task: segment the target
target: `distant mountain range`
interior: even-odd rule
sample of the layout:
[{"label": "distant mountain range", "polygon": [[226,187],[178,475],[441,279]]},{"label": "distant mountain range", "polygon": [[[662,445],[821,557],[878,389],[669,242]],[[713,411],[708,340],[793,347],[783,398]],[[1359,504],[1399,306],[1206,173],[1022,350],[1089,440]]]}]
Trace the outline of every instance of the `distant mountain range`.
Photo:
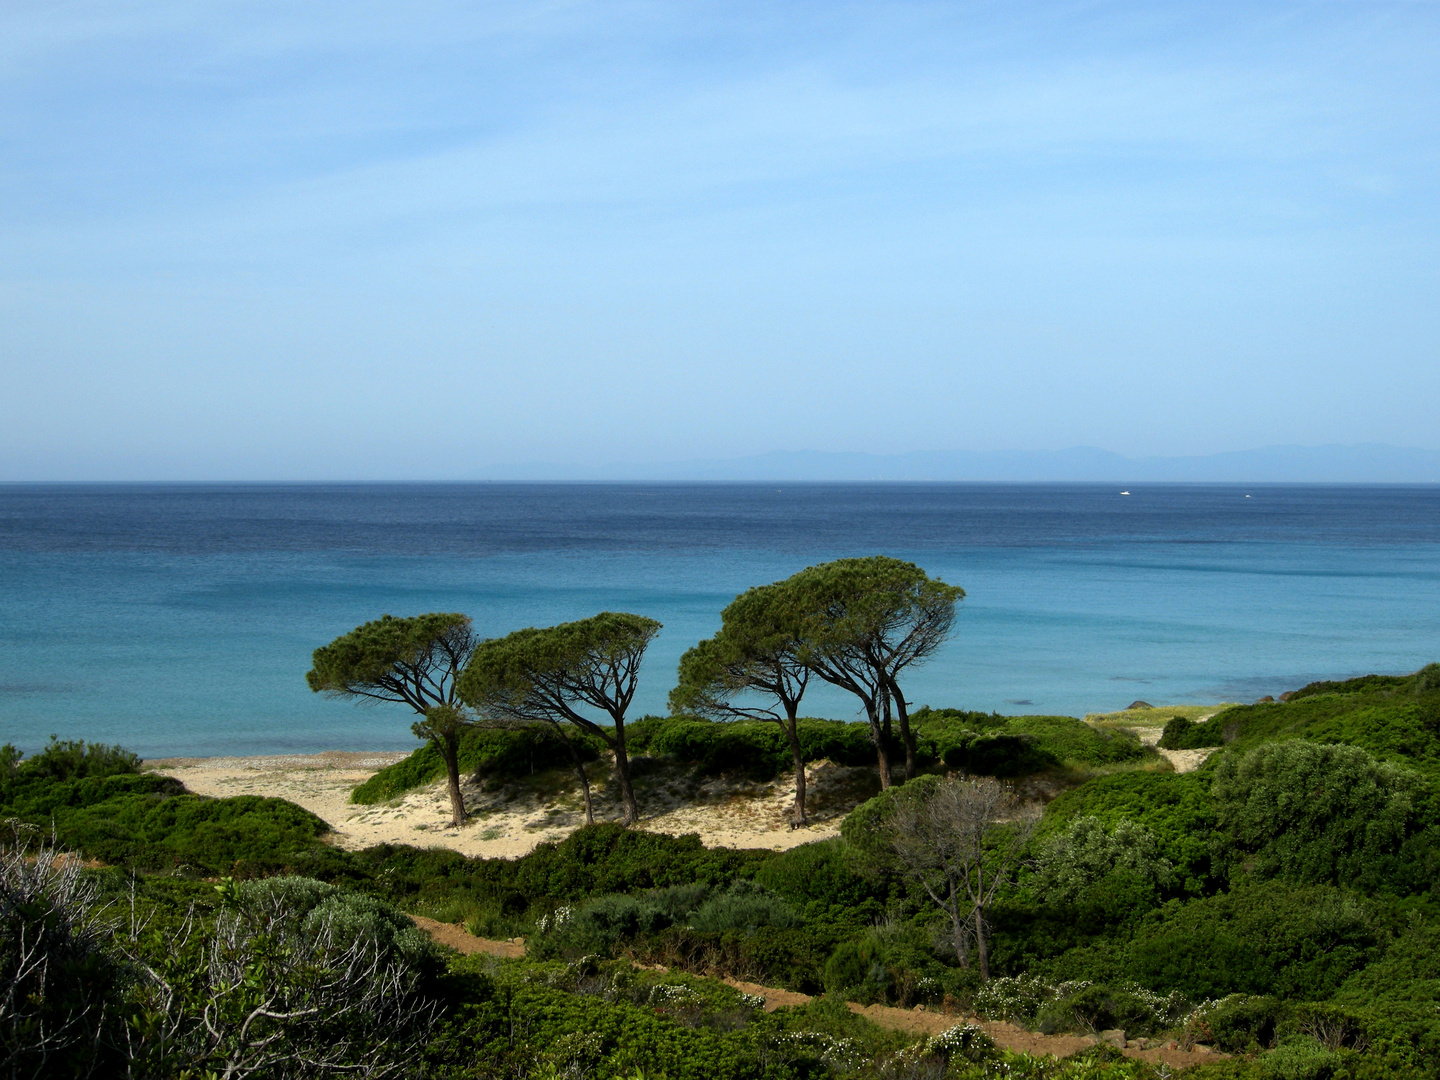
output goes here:
[{"label": "distant mountain range", "polygon": [[1023,481],[1430,483],[1440,482],[1440,452],[1378,444],[1310,446],[1282,445],[1200,456],[1129,457],[1090,446],[1051,451],[925,451],[891,455],[816,451],[776,452],[730,459],[586,466],[536,463],[488,468],[477,478],[494,480],[657,481],[817,481],[848,482],[879,481]]}]

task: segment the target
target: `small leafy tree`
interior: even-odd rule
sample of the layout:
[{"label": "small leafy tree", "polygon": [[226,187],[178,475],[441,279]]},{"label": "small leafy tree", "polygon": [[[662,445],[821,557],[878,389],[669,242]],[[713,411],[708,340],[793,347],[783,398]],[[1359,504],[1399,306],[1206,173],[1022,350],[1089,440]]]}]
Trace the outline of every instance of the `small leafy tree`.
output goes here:
[{"label": "small leafy tree", "polygon": [[[485,717],[551,725],[569,744],[564,725],[570,724],[603,740],[614,753],[626,825],[636,824],[639,814],[631,782],[625,737],[625,715],[633,699],[644,652],[661,628],[660,622],[635,614],[606,612],[590,618],[543,629],[531,628],[479,643],[458,682],[461,699]],[[591,815],[588,783],[577,755],[587,806],[587,815]]]},{"label": "small leafy tree", "polygon": [[[795,609],[784,586],[771,585],[749,589],[723,610],[721,631],[687,651],[680,660],[677,685],[668,698],[672,713],[692,713],[703,716],[765,720],[778,724],[786,736],[791,750],[796,787],[792,821],[797,827],[806,823],[806,782],[804,756],[798,732],[798,709],[811,673],[798,657],[799,636]],[[760,700],[751,706],[743,701],[758,696]]]},{"label": "small leafy tree", "polygon": [[917,884],[948,919],[956,955],[962,966],[969,966],[968,944],[973,939],[982,982],[990,979],[987,914],[999,890],[1011,882],[1021,854],[1040,817],[1037,809],[1021,802],[1010,788],[991,778],[948,777],[923,789],[917,797],[897,799],[883,826],[903,875]]},{"label": "small leafy tree", "polygon": [[898,681],[905,668],[929,659],[953,631],[957,603],[965,596],[964,589],[931,578],[917,565],[880,555],[867,558],[837,560],[808,568],[782,583],[800,633],[795,655],[818,677],[857,696],[864,706],[876,749],[882,787],[891,785],[891,770],[887,745],[891,731],[891,710],[894,706],[906,755],[905,778],[915,777],[916,747],[908,716],[908,704]]},{"label": "small leafy tree", "polygon": [[402,619],[388,615],[363,625],[314,651],[307,682],[312,691],[351,699],[403,703],[423,717],[411,726],[417,737],[433,742],[445,762],[453,823],[457,828],[465,823],[467,816],[460,786],[458,756],[460,737],[468,722],[457,708],[456,679],[474,651],[476,641],[470,619],[460,613],[435,613]]}]

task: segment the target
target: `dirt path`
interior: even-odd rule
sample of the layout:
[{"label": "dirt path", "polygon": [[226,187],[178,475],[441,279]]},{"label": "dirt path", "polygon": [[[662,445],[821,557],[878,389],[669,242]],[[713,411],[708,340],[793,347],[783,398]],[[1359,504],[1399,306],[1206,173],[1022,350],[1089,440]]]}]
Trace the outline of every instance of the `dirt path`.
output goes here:
[{"label": "dirt path", "polygon": [[[940,1012],[917,1006],[909,1010],[885,1005],[864,1005],[850,1001],[849,1009],[883,1028],[919,1035],[935,1035],[964,1022],[983,1028],[1001,1049],[1035,1055],[1048,1055],[1063,1059],[1099,1042],[1098,1036],[1072,1035],[1047,1035],[1031,1032],[1011,1023]],[[411,915],[412,920],[436,941],[466,955],[486,954],[504,958],[518,958],[525,954],[523,939],[499,941],[476,937],[460,926]],[[1228,1057],[1207,1049],[1182,1050],[1172,1042],[1155,1048],[1122,1047],[1124,1055],[1177,1069]],[[805,1005],[814,999],[809,995],[728,978],[720,980],[744,993],[765,998],[764,1011],[773,1012],[780,1008]],[[650,970],[665,971],[660,965],[645,965]]]}]

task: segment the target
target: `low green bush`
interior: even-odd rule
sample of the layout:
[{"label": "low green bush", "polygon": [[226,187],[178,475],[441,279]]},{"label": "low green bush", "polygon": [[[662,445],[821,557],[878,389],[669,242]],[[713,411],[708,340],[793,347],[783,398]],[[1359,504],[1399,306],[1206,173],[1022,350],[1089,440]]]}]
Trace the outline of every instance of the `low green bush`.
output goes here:
[{"label": "low green bush", "polygon": [[[460,740],[457,756],[461,774],[503,780],[516,779],[544,770],[574,767],[571,752],[559,735],[548,726],[513,729],[474,727],[466,729]],[[382,769],[352,791],[351,802],[359,804],[376,804],[437,780],[445,775],[444,760],[432,742],[426,742],[408,757]],[[566,735],[584,762],[596,761],[604,746],[598,738],[567,727]]]},{"label": "low green bush", "polygon": [[804,919],[781,898],[762,886],[750,881],[739,880],[722,892],[717,892],[702,903],[687,919],[690,926],[700,932],[717,933],[734,932],[753,934],[761,927],[792,928],[800,926]]},{"label": "low green bush", "polygon": [[1376,759],[1359,747],[1296,740],[1259,746],[1245,754],[1227,753],[1214,770],[1211,792],[1217,821],[1216,849],[1225,863],[1258,876],[1281,876],[1297,882],[1344,884],[1373,890],[1400,883],[1429,890],[1429,877],[1403,864],[1425,853],[1412,851],[1406,861],[1399,858],[1405,842],[1420,828],[1415,806],[1424,795],[1420,775]]},{"label": "low green bush", "polygon": [[1186,1041],[1212,1046],[1228,1053],[1254,1054],[1274,1046],[1282,1021],[1288,1014],[1287,1004],[1270,996],[1236,993],[1204,1004],[1193,1013],[1185,1028]]},{"label": "low green bush", "polygon": [[941,760],[948,766],[974,774],[1012,777],[1028,775],[1067,763],[1083,767],[1098,767],[1140,761],[1154,754],[1130,731],[1118,728],[1096,728],[1076,718],[1059,716],[1005,716],[926,707],[915,711],[911,718],[922,760]]},{"label": "low green bush", "polygon": [[1306,1036],[1296,1036],[1284,1041],[1261,1059],[1261,1075],[1267,1080],[1328,1080],[1335,1075],[1341,1063],[1341,1056],[1312,1037]]},{"label": "low green bush", "polygon": [[87,743],[83,740],[60,740],[53,734],[46,747],[32,758],[22,761],[23,755],[9,744],[0,750],[0,772],[35,779],[60,781],[138,773],[142,763],[139,757],[117,745]]},{"label": "low green bush", "polygon": [[1209,748],[1224,745],[1223,725],[1206,723],[1197,723],[1183,716],[1175,716],[1165,724],[1158,744],[1160,748],[1173,750]]},{"label": "low green bush", "polygon": [[1061,793],[1048,805],[1035,841],[1037,850],[1079,817],[1094,816],[1107,829],[1117,828],[1122,821],[1132,822],[1155,838],[1158,856],[1172,864],[1178,876],[1176,885],[1184,894],[1195,895],[1208,891],[1218,879],[1212,868],[1211,838],[1215,827],[1215,812],[1210,793],[1210,772],[1201,771],[1188,773],[1128,772],[1094,778],[1074,789]]},{"label": "low green bush", "polygon": [[[793,769],[793,753],[787,735],[779,724],[763,721],[715,721],[687,716],[669,717],[647,716],[627,727],[627,746],[636,752],[662,757],[693,766],[703,776],[735,771],[759,779],[768,779]],[[850,766],[874,764],[875,754],[867,724],[801,718],[796,725],[804,761],[810,762],[824,759]]]},{"label": "low green bush", "polygon": [[109,864],[154,871],[185,869],[192,873],[252,876],[303,866],[325,847],[319,840],[330,828],[321,818],[285,800],[252,796],[215,799],[191,795],[174,778],[120,771],[58,780],[23,767],[12,780],[0,782],[0,815],[30,823],[47,833],[53,827],[62,845]]}]

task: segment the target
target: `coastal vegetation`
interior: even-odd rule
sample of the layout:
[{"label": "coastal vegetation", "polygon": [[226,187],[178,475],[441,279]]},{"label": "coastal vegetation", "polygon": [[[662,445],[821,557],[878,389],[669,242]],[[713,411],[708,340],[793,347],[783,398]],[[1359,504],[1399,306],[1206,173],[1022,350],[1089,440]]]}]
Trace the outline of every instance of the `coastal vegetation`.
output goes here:
[{"label": "coastal vegetation", "polygon": [[[1139,727],[1205,759],[1182,773],[1124,723],[914,707],[900,693],[896,625],[944,637],[958,592],[886,562],[869,566],[906,584],[868,610],[891,613],[874,622],[836,600],[820,624],[777,618],[763,589],[737,598],[719,632],[682,661],[672,717],[627,717],[640,657],[658,625],[623,614],[473,644],[423,710],[452,709],[455,728],[361,785],[355,799],[374,803],[457,774],[464,783],[597,775],[620,790],[649,769],[770,778],[824,759],[871,771],[868,790],[832,837],[777,851],[706,847],[698,838],[649,831],[633,789],[615,802],[623,821],[597,821],[515,859],[472,858],[441,848],[384,845],[351,851],[327,842],[326,823],[282,799],[201,799],[117,747],[54,740],[33,758],[0,748],[0,1063],[6,1076],[580,1078],[1091,1078],[1159,1079],[1185,1064],[1192,1080],[1415,1080],[1440,1074],[1440,665],[1410,675],[1308,685],[1278,702],[1171,714]],[[800,716],[803,682],[827,663],[861,664],[838,646],[844,614],[874,630],[865,719],[851,723]],[[377,668],[317,655],[312,686],[349,694],[416,665],[417,652],[392,649]],[[456,924],[521,956],[447,954],[411,925],[410,915]],[[1037,1047],[1069,1034],[1071,1055],[1059,1062],[1006,1047]],[[883,784],[884,761],[904,754],[906,779]],[[807,584],[818,596],[862,567]]]}]

